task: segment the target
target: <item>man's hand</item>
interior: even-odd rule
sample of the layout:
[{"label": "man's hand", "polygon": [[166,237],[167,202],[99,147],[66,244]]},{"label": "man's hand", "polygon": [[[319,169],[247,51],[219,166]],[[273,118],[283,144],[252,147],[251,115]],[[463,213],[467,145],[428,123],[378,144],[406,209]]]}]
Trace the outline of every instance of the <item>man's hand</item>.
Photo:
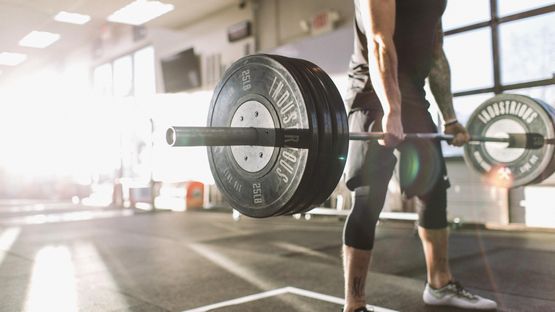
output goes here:
[{"label": "man's hand", "polygon": [[379,144],[388,147],[394,147],[398,145],[404,138],[403,128],[401,120],[401,113],[390,113],[385,115],[382,119],[382,128],[385,135],[383,140],[378,140]]},{"label": "man's hand", "polygon": [[455,122],[455,123],[445,126],[444,131],[445,134],[450,134],[454,136],[454,138],[449,144],[456,146],[461,146],[469,141],[470,137],[467,131],[464,126],[462,126],[459,122]]}]

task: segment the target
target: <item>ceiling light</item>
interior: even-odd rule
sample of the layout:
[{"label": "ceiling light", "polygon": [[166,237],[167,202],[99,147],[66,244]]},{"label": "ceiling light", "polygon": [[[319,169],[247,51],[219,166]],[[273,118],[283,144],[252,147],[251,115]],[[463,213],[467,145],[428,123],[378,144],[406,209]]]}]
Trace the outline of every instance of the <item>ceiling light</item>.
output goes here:
[{"label": "ceiling light", "polygon": [[175,8],[172,4],[166,4],[159,1],[137,0],[116,11],[107,18],[109,22],[123,23],[133,25],[140,25],[171,11]]},{"label": "ceiling light", "polygon": [[17,53],[5,52],[1,52],[0,55],[0,65],[15,66],[21,63],[26,60],[27,56],[25,54]]},{"label": "ceiling light", "polygon": [[19,45],[26,47],[40,48],[44,48],[59,40],[60,36],[59,34],[51,33],[49,32],[33,31],[19,41]]},{"label": "ceiling light", "polygon": [[90,16],[76,13],[72,13],[63,11],[60,11],[54,18],[56,21],[74,24],[82,25],[90,21],[91,17]]}]

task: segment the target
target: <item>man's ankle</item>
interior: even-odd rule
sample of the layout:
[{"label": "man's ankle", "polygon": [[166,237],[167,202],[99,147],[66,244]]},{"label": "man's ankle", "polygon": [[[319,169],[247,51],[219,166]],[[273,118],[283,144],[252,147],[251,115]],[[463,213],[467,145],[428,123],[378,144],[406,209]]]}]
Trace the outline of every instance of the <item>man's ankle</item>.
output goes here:
[{"label": "man's ankle", "polygon": [[362,301],[356,301],[358,302],[346,303],[343,309],[344,312],[352,312],[363,307],[366,307],[366,302]]},{"label": "man's ankle", "polygon": [[451,282],[452,278],[450,275],[440,275],[442,276],[437,276],[428,280],[428,284],[433,288],[435,289],[439,289],[445,286]]},{"label": "man's ankle", "polygon": [[362,311],[369,311],[365,309],[366,307],[366,305],[361,305],[359,306],[353,306],[352,308],[348,307],[346,307],[341,311],[345,312],[349,312]]}]

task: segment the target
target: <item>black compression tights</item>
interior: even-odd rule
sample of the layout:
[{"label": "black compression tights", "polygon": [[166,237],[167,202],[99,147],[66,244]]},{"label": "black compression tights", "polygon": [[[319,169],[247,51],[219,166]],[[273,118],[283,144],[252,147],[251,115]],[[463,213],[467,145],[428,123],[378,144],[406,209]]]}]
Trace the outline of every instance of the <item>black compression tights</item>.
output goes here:
[{"label": "black compression tights", "polygon": [[[354,192],[355,196],[353,207],[345,223],[343,240],[345,245],[358,249],[367,250],[372,250],[374,243],[376,225],[385,200],[387,189],[387,182],[380,185],[372,188],[367,186],[356,188]],[[419,204],[417,206],[419,221],[419,226],[428,229],[441,229],[447,227],[446,206],[446,191],[444,187],[438,186],[429,193],[423,196],[418,197]]]}]

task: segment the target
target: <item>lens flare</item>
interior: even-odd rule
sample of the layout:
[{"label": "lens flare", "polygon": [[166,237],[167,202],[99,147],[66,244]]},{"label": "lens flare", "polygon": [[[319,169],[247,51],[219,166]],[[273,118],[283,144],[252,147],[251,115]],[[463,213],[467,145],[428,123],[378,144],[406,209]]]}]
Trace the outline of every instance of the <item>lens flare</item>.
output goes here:
[{"label": "lens flare", "polygon": [[486,175],[485,178],[487,183],[498,187],[509,188],[513,185],[514,177],[511,169],[502,165],[493,167]]},{"label": "lens flare", "polygon": [[415,182],[417,178],[421,168],[421,160],[417,150],[412,147],[410,148],[406,148],[403,152],[403,156],[402,164],[403,168],[400,173],[400,177],[403,182],[406,186],[411,185]]},{"label": "lens flare", "polygon": [[406,142],[400,149],[401,154],[400,169],[400,180],[401,186],[405,194],[409,197],[427,194],[434,188],[441,177],[443,163],[437,147],[432,142],[424,141],[419,142]]}]

